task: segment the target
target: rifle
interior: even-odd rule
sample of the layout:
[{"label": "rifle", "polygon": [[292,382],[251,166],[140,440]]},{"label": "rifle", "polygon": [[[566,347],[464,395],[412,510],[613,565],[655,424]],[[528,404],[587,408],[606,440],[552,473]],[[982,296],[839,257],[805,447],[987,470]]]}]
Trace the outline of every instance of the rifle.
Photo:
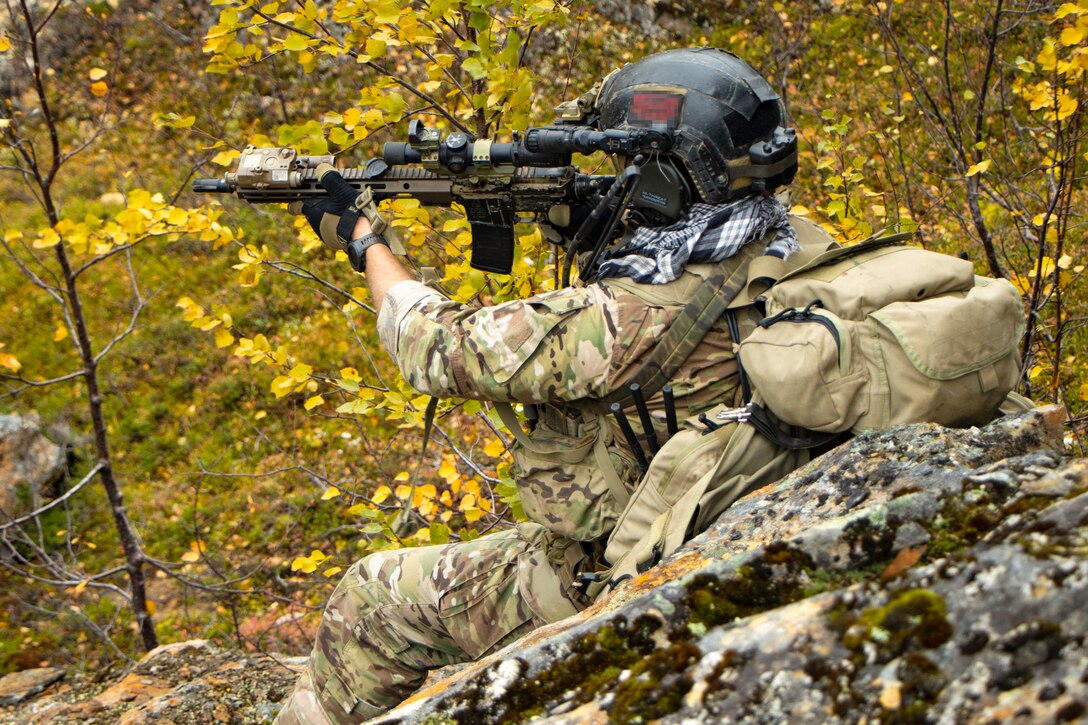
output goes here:
[{"label": "rifle", "polygon": [[[448,207],[455,201],[464,207],[472,231],[471,266],[484,271],[508,275],[512,269],[514,247],[513,226],[517,221],[533,221],[554,206],[599,202],[613,185],[614,176],[579,174],[571,164],[572,153],[591,153],[599,150],[631,156],[669,148],[671,136],[651,129],[598,131],[581,125],[531,128],[508,144],[478,139],[460,131],[443,138],[439,130],[427,128],[416,118],[409,123],[408,142],[385,143],[382,157],[372,159],[360,167],[338,169],[346,181],[358,190],[370,189],[376,200],[403,197],[418,199],[422,205]],[[301,155],[293,148],[258,148],[250,145],[240,155],[236,171],[226,173],[222,179],[195,179],[192,191],[203,193],[231,193],[249,203],[285,203],[328,195],[315,178],[319,163],[336,163],[333,155],[313,156]]]}]

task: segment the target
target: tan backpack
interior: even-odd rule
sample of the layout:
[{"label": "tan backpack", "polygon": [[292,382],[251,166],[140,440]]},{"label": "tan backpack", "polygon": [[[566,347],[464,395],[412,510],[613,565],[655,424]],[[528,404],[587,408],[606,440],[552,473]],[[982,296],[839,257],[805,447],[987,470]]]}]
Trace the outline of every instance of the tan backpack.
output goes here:
[{"label": "tan backpack", "polygon": [[[605,556],[609,570],[590,575],[592,596],[651,566],[675,550],[692,534],[708,526],[741,495],[774,481],[807,461],[807,450],[849,432],[884,429],[903,422],[934,422],[955,427],[991,421],[1019,378],[1018,345],[1026,323],[1019,295],[1009,282],[975,276],[970,262],[903,244],[905,236],[874,238],[850,247],[828,249],[819,236],[791,261],[759,256],[747,268],[747,284],[728,305],[748,404],[739,410],[720,406],[697,418],[689,418],[656,455],[609,536]],[[706,421],[717,422],[721,427],[709,430]]]},{"label": "tan backpack", "polygon": [[[959,427],[989,422],[1020,378],[1018,345],[1026,325],[1019,293],[1008,281],[975,276],[971,262],[886,240],[877,239],[826,253],[797,270],[790,271],[756,296],[764,305],[766,317],[741,342],[737,356],[752,388],[761,392],[767,408],[785,423],[820,432],[881,430],[897,424],[924,421]],[[754,280],[757,287],[770,280]]]}]

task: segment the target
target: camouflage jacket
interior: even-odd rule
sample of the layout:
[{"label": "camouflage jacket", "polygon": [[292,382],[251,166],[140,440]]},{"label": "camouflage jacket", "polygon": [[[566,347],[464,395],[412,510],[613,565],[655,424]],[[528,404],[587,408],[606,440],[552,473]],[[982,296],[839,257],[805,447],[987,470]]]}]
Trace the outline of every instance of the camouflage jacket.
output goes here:
[{"label": "camouflage jacket", "polygon": [[[602,396],[624,383],[633,374],[695,290],[718,265],[691,265],[677,281],[662,285],[639,284],[626,279],[613,279],[581,287],[568,288],[495,306],[474,308],[452,301],[439,292],[416,282],[400,282],[389,291],[377,323],[381,340],[408,382],[422,392],[443,397],[463,397],[498,402],[555,403]],[[697,413],[735,390],[736,365],[726,324],[717,324],[672,381],[678,405]]]},{"label": "camouflage jacket", "polygon": [[[415,282],[400,282],[389,291],[378,319],[379,335],[408,382],[418,390],[442,397],[464,397],[497,402],[564,403],[603,396],[631,378],[705,277],[718,269],[718,265],[690,265],[679,279],[664,285],[639,284],[627,279],[611,279],[585,286],[569,288],[495,306],[474,309],[452,301],[438,291]],[[598,436],[604,436],[609,458],[625,488],[632,490],[639,472],[614,421],[604,426],[595,418],[570,427],[568,418],[546,417],[532,434],[532,447],[518,442],[513,449],[515,474],[525,511],[532,519],[565,536],[581,540],[593,540],[609,533],[621,509],[600,473],[602,459],[591,456]],[[726,323],[720,321],[706,336],[671,381],[680,418],[695,415],[721,402],[735,403],[738,394],[737,368]],[[665,438],[661,395],[648,400],[661,441]],[[634,409],[626,411],[634,429],[641,433]]]}]

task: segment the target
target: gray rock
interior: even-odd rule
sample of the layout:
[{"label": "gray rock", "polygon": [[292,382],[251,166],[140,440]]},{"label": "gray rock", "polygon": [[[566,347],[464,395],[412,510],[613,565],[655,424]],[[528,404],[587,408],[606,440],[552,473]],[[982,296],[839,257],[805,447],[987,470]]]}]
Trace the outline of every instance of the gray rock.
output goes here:
[{"label": "gray rock", "polygon": [[1061,456],[1061,411],[1047,408],[998,421],[982,429],[952,430],[924,424],[863,435],[776,483],[746,497],[724,513],[717,523],[658,566],[575,618],[541,629],[518,643],[427,688],[377,722],[520,722],[536,716],[540,722],[696,722],[803,723],[878,721],[1063,721],[1083,715],[1088,689],[1081,677],[1088,663],[1088,462]]},{"label": "gray rock", "polygon": [[305,662],[304,658],[269,656],[223,650],[204,640],[193,640],[160,646],[146,655],[125,674],[105,687],[76,678],[66,690],[31,700],[18,709],[0,713],[0,722],[27,725],[51,723],[79,723],[83,725],[135,725],[170,722],[179,725],[203,725],[216,722],[235,723],[271,722]]},{"label": "gray rock", "polygon": [[[542,628],[476,664],[443,670],[409,701],[376,722],[387,723],[521,722],[572,723],[680,723],[1057,722],[1084,720],[1088,696],[1088,461],[1061,456],[1062,412],[1047,408],[998,421],[982,429],[950,430],[923,424],[860,437],[733,505],[714,525],[663,562],[578,616]],[[287,695],[303,659],[287,662],[225,651],[197,641],[162,647],[106,689],[78,689],[31,699],[0,722],[189,723],[268,720]]]},{"label": "gray rock", "polygon": [[42,432],[40,420],[35,412],[26,416],[12,415],[0,415],[0,521],[23,512],[23,504],[35,509],[40,503],[43,490],[61,479],[67,473],[65,449],[52,442]]},{"label": "gray rock", "polygon": [[61,668],[45,667],[26,670],[8,674],[0,678],[0,705],[16,705],[43,691],[48,687],[64,678],[66,672]]}]

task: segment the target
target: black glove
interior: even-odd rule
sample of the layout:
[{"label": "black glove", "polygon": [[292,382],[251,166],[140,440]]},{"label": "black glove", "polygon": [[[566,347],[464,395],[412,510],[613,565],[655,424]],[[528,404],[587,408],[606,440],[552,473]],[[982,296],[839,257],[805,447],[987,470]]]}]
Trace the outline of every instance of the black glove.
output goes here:
[{"label": "black glove", "polygon": [[291,213],[304,215],[314,230],[326,245],[337,251],[344,251],[354,235],[354,228],[360,216],[366,217],[371,223],[372,233],[380,235],[386,228],[386,223],[379,213],[369,188],[361,193],[349,184],[335,168],[328,164],[321,164],[317,167],[318,183],[329,192],[329,196],[289,204],[288,209]]}]

